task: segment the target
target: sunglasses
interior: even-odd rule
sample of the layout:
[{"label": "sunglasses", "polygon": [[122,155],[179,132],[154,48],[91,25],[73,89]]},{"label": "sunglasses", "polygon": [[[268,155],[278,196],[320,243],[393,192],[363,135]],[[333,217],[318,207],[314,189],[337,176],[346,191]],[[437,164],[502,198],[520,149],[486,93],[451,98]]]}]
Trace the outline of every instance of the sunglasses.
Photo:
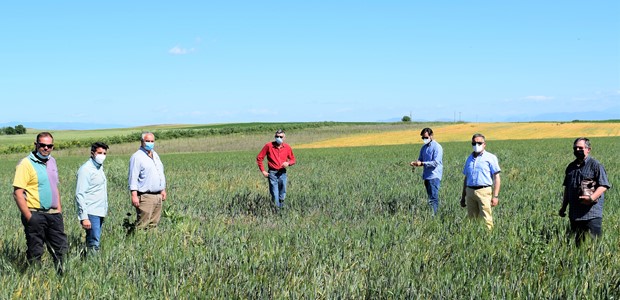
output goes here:
[{"label": "sunglasses", "polygon": [[473,146],[478,145],[482,145],[485,143],[483,142],[472,142],[471,145]]},{"label": "sunglasses", "polygon": [[284,138],[284,136],[279,136],[277,135],[274,137],[279,138]]},{"label": "sunglasses", "polygon": [[41,143],[37,143],[40,148],[50,148],[50,149],[54,147],[54,144],[47,144]]}]

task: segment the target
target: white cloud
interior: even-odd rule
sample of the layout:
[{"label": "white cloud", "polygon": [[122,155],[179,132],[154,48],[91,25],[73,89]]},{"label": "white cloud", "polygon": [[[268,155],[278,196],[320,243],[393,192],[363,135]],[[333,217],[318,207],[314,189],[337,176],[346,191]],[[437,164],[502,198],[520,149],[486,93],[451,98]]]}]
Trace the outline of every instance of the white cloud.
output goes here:
[{"label": "white cloud", "polygon": [[541,102],[548,101],[554,99],[554,97],[548,96],[527,96],[523,99],[534,101],[538,101]]},{"label": "white cloud", "polygon": [[195,51],[195,49],[193,48],[188,48],[190,49],[179,47],[181,46],[176,46],[172,48],[168,51],[168,52],[173,55],[183,55],[188,54]]}]

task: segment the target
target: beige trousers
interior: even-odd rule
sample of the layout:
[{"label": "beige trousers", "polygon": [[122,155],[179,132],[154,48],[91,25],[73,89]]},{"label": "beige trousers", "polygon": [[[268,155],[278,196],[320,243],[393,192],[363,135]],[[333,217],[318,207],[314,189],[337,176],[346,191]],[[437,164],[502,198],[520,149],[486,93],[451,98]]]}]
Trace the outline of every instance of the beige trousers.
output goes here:
[{"label": "beige trousers", "polygon": [[162,207],[162,194],[142,194],[138,196],[139,198],[139,207],[136,208],[137,217],[136,224],[136,228],[140,229],[151,228],[155,228],[158,224],[161,217]]},{"label": "beige trousers", "polygon": [[478,189],[466,188],[466,204],[468,216],[470,218],[483,218],[485,222],[488,229],[492,229],[494,225],[493,221],[491,205],[492,197],[492,187]]}]

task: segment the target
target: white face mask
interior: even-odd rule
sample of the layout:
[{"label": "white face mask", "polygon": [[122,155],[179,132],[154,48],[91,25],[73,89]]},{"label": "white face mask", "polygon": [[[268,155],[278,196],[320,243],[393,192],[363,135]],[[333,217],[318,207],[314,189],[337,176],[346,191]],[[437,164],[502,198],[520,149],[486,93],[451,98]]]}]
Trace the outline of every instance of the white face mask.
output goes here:
[{"label": "white face mask", "polygon": [[474,152],[477,153],[479,153],[483,151],[483,145],[476,145],[478,144],[475,145],[472,147]]},{"label": "white face mask", "polygon": [[104,154],[97,154],[96,156],[95,154],[94,161],[97,163],[101,165],[103,164],[106,158],[106,155]]},{"label": "white face mask", "polygon": [[430,143],[431,139],[427,138],[425,138],[424,140],[423,138],[423,143],[426,144]]}]

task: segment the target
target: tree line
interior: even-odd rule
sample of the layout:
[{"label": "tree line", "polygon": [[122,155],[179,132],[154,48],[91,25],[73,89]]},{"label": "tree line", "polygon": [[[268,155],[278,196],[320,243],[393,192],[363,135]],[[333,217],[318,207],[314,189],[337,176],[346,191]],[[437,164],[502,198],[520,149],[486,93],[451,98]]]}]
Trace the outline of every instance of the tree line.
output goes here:
[{"label": "tree line", "polygon": [[22,126],[21,124],[14,127],[9,126],[0,128],[0,134],[5,135],[14,135],[25,134],[27,130],[26,129],[23,125]]},{"label": "tree line", "polygon": [[[309,122],[305,123],[243,124],[226,125],[222,127],[209,126],[204,128],[184,129],[166,129],[153,131],[158,141],[182,138],[202,137],[222,135],[239,134],[247,134],[261,132],[273,132],[278,129],[293,130],[352,124],[364,124],[362,123],[319,122]],[[142,132],[138,131],[133,133],[122,135],[111,136],[100,138],[87,138],[76,140],[55,140],[54,145],[54,149],[58,150],[63,149],[90,147],[91,144],[97,141],[103,142],[109,145],[134,142],[139,141],[141,136]],[[28,143],[24,144],[0,145],[0,154],[21,153],[31,151],[32,144]]]}]

